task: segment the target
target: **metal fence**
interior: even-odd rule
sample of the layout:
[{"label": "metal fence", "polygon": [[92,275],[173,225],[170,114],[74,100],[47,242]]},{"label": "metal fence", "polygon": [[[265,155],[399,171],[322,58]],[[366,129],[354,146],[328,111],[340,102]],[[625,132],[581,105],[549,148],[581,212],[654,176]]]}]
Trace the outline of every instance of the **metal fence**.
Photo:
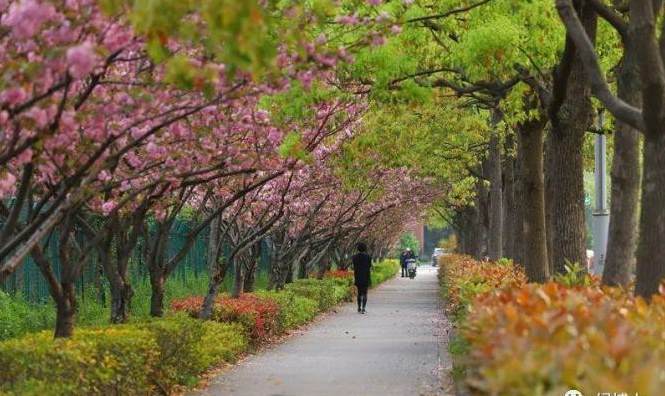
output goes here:
[{"label": "metal fence", "polygon": [[[32,258],[28,256],[22,266],[3,283],[0,283],[0,289],[10,294],[16,295],[20,293],[28,302],[44,302],[50,298],[49,287]],[[203,277],[208,277],[207,258],[208,232],[205,230],[200,233],[184,258],[170,277],[170,282],[179,282],[184,285],[187,279]],[[84,295],[88,289],[100,290],[105,287],[107,282],[97,262],[97,258],[94,254],[85,265],[76,285],[79,294]],[[133,285],[146,280],[149,276],[142,252],[145,242],[140,240],[133,251],[130,261],[130,278]],[[167,257],[171,257],[177,253],[186,242],[190,226],[187,222],[177,222],[173,227],[170,234],[166,250]],[[52,263],[57,277],[60,273],[60,262],[58,258],[58,237],[52,237],[48,240],[45,253]],[[269,265],[269,245],[266,241],[262,241],[261,256],[257,270],[257,275],[267,272]],[[227,271],[227,277],[233,277],[233,271]]]}]

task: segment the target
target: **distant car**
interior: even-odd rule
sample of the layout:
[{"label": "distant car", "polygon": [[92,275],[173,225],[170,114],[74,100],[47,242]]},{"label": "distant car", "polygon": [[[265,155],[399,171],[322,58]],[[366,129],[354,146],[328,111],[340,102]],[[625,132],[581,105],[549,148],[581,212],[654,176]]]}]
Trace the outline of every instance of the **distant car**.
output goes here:
[{"label": "distant car", "polygon": [[435,248],[432,255],[432,264],[433,266],[437,266],[438,264],[438,257],[444,254],[445,253],[443,248]]}]

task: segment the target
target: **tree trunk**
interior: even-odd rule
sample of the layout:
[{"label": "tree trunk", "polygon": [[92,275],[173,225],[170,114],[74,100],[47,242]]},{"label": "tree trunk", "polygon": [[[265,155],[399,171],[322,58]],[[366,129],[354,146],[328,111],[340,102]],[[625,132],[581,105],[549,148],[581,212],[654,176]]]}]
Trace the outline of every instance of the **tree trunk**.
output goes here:
[{"label": "tree trunk", "polygon": [[[638,227],[637,228],[640,172],[639,156],[640,152],[639,148],[640,132],[617,120],[616,129],[614,136],[614,149],[612,169],[610,216],[607,251],[602,281],[606,285],[627,287],[630,281],[631,270],[634,266]],[[625,49],[625,55],[619,70],[617,86],[618,96],[628,103],[632,104],[637,107],[641,107],[639,72],[639,68],[637,64],[637,55],[632,45],[627,45]]]},{"label": "tree trunk", "polygon": [[163,306],[164,302],[165,284],[166,279],[164,273],[160,270],[156,271],[150,270],[151,296],[150,315],[154,317],[162,317],[164,313]]},{"label": "tree trunk", "polygon": [[647,298],[659,292],[659,286],[665,275],[665,211],[662,206],[665,201],[665,173],[662,168],[665,163],[665,133],[657,133],[650,131],[645,134],[643,161],[642,195],[640,221],[640,238],[637,253],[635,294]]},{"label": "tree trunk", "polygon": [[246,293],[249,293],[254,291],[256,275],[256,265],[246,269],[245,274],[244,283],[244,287],[243,291]]},{"label": "tree trunk", "polygon": [[546,235],[548,270],[550,274],[554,274],[554,270],[553,266],[554,258],[553,254],[554,248],[554,238],[555,230],[553,217],[553,200],[548,198],[555,195],[556,190],[555,190],[552,178],[552,173],[553,163],[552,159],[553,155],[552,151],[551,136],[552,132],[550,128],[545,139],[544,158],[545,198],[545,215]]},{"label": "tree trunk", "polygon": [[[560,102],[554,101],[550,111],[552,129],[549,140],[551,157],[548,161],[551,166],[548,170],[553,187],[548,193],[550,214],[553,228],[552,253],[552,266],[555,273],[565,273],[565,265],[567,261],[584,265],[586,261],[586,224],[584,207],[583,158],[582,152],[584,135],[593,121],[594,113],[591,101],[591,85],[579,55],[569,52],[571,57],[563,59],[564,63],[569,60],[570,73],[558,81],[554,88],[555,96],[560,97]],[[595,42],[597,23],[597,15],[595,9],[587,2],[579,2],[577,10],[583,25],[591,41]]]},{"label": "tree trunk", "polygon": [[56,321],[54,337],[57,338],[70,338],[73,334],[76,309],[76,303],[75,286],[71,283],[62,283],[62,296],[56,300]]},{"label": "tree trunk", "polygon": [[487,242],[488,202],[488,192],[484,180],[480,179],[476,182],[476,195],[472,212],[471,223],[472,255],[479,260],[484,260],[487,253]]},{"label": "tree trunk", "polygon": [[479,214],[478,222],[479,248],[479,258],[484,259],[488,256],[489,244],[489,209],[490,211],[489,193],[487,185],[482,181],[479,187]]},{"label": "tree trunk", "polygon": [[554,125],[550,136],[551,152],[550,164],[551,194],[547,197],[550,201],[550,214],[553,226],[552,255],[553,261],[552,266],[555,273],[565,273],[565,262],[579,263],[584,266],[586,262],[586,226],[584,200],[583,163],[583,137],[591,122],[592,110],[587,81],[583,76],[582,66],[577,61],[568,83],[568,96],[559,114],[559,122]]},{"label": "tree trunk", "polygon": [[244,287],[244,276],[243,265],[242,261],[239,257],[235,257],[233,265],[234,271],[234,283],[231,295],[232,298],[238,298],[242,294]]},{"label": "tree trunk", "polygon": [[524,162],[520,165],[523,187],[524,211],[523,223],[524,253],[523,264],[529,281],[542,283],[549,279],[549,272],[547,252],[547,243],[545,217],[545,192],[543,174],[543,134],[544,122],[540,120],[526,121],[519,129],[520,149],[524,151],[520,156]]},{"label": "tree trunk", "polygon": [[214,274],[216,271],[218,260],[219,255],[221,248],[220,234],[219,230],[220,224],[220,218],[221,217],[217,216],[212,219],[210,226],[207,250],[207,262],[208,266],[209,274]]},{"label": "tree trunk", "polygon": [[502,202],[503,198],[502,193],[501,158],[500,137],[498,136],[496,115],[493,115],[493,129],[489,144],[488,169],[488,174],[490,183],[489,200],[489,208],[488,212],[489,220],[488,243],[488,255],[490,260],[495,261],[502,257],[502,248],[503,244],[502,239],[503,228],[502,219]]},{"label": "tree trunk", "polygon": [[307,278],[307,260],[305,260],[301,259],[297,264],[298,268],[298,279],[303,279]]},{"label": "tree trunk", "polygon": [[128,322],[131,305],[131,300],[134,293],[131,285],[124,282],[111,288],[111,323],[124,323]]},{"label": "tree trunk", "polygon": [[228,266],[226,259],[219,266],[215,268],[215,272],[211,276],[209,283],[209,288],[204,300],[199,314],[199,318],[209,320],[212,316],[215,300],[219,292],[219,290],[224,280]]},{"label": "tree trunk", "polygon": [[[515,165],[515,161],[512,155],[507,155],[504,161],[503,180],[503,192],[502,221],[503,225],[502,234],[503,248],[502,246],[503,256],[515,260],[515,240],[516,222],[517,218],[516,214],[515,197],[515,176],[514,171]],[[513,151],[513,136],[509,135],[506,140],[506,151]]]},{"label": "tree trunk", "polygon": [[[523,267],[524,261],[524,225],[525,209],[527,202],[524,196],[524,172],[523,168],[525,162],[524,158],[525,154],[522,145],[522,139],[517,134],[517,144],[514,177],[514,201],[515,209],[513,218],[514,224],[514,261]],[[521,133],[517,129],[516,133]]]}]

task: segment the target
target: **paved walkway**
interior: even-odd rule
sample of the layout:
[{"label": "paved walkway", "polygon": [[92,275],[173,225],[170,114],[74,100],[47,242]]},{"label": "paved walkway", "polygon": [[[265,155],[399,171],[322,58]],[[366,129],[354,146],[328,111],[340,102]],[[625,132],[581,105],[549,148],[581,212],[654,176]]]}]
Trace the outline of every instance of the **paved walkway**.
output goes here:
[{"label": "paved walkway", "polygon": [[357,314],[355,304],[347,304],[339,308],[337,313],[330,315],[284,343],[245,360],[229,371],[212,380],[209,388],[197,395],[268,396],[364,396],[451,395],[449,377],[450,359],[447,353],[447,323],[440,310],[435,267],[421,267],[415,280],[399,277],[369,292],[366,315]]}]

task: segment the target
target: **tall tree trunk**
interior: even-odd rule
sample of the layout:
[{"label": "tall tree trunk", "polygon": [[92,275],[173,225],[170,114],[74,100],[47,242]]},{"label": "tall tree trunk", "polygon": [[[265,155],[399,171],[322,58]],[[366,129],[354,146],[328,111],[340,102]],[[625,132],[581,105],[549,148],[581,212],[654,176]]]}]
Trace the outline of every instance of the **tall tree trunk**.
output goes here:
[{"label": "tall tree trunk", "polygon": [[502,235],[503,231],[502,216],[502,205],[503,195],[502,197],[501,155],[500,138],[497,129],[498,119],[495,113],[492,121],[493,129],[489,144],[489,154],[487,163],[488,173],[490,183],[489,200],[489,208],[488,212],[489,220],[488,243],[488,255],[490,260],[495,261],[502,257]]},{"label": "tall tree trunk", "polygon": [[[487,187],[483,179],[479,179],[476,183],[476,195],[473,208],[472,209],[472,231],[471,231],[473,255],[476,259],[481,260],[485,259],[488,249],[488,228],[489,222],[488,217],[489,213],[489,195]],[[484,172],[481,175],[486,176]]]},{"label": "tall tree trunk", "polygon": [[[562,101],[551,107],[550,115],[552,128],[548,148],[551,155],[548,161],[551,166],[548,170],[552,185],[547,197],[553,227],[552,254],[552,266],[555,273],[565,273],[565,265],[567,261],[576,262],[582,265],[586,264],[586,223],[584,206],[583,159],[583,143],[584,135],[593,121],[594,112],[592,107],[590,82],[579,55],[568,50],[569,57],[564,56],[564,61],[569,61],[570,73],[564,78],[560,79],[554,89],[557,95],[562,94]],[[597,14],[591,5],[585,2],[579,2],[577,11],[591,41],[595,43],[597,20]]]},{"label": "tall tree trunk", "polygon": [[489,213],[490,209],[489,194],[489,190],[486,184],[484,182],[480,185],[479,216],[479,225],[478,223],[479,230],[480,250],[479,257],[484,260],[488,255],[489,251]]},{"label": "tall tree trunk", "polygon": [[475,226],[475,219],[477,215],[477,206],[468,206],[465,210],[465,225],[464,229],[465,239],[465,254],[471,256],[475,256],[478,249],[477,246],[479,243],[479,237],[476,233],[477,230]]},{"label": "tall tree trunk", "polygon": [[[602,280],[603,284],[614,286],[629,286],[631,270],[634,265],[638,229],[637,225],[638,217],[639,183],[640,178],[639,149],[640,132],[617,120],[616,129],[614,136],[614,149],[612,169],[610,213],[610,219],[606,260]],[[617,85],[618,96],[626,102],[641,107],[639,71],[635,49],[630,39],[624,49],[625,54],[619,69]]]},{"label": "tall tree trunk", "polygon": [[[524,172],[525,154],[522,145],[522,140],[517,134],[517,144],[514,175],[514,206],[515,208],[513,216],[514,238],[514,250],[513,254],[515,262],[521,265],[524,265],[524,224],[525,210],[527,202],[524,195]],[[516,132],[521,133],[518,129]]]},{"label": "tall tree trunk", "polygon": [[555,273],[565,273],[565,266],[567,261],[584,265],[586,261],[586,224],[584,203],[583,160],[582,148],[584,135],[591,121],[592,111],[588,86],[579,62],[577,61],[569,81],[567,99],[559,113],[559,120],[553,127],[550,136],[550,170],[551,190],[548,196],[550,213],[552,224],[552,266]]},{"label": "tall tree trunk", "polygon": [[552,178],[553,172],[553,162],[552,160],[553,156],[551,140],[552,138],[551,134],[553,134],[550,127],[545,137],[544,158],[545,197],[545,213],[547,256],[549,272],[550,274],[554,274],[554,266],[553,268],[554,257],[553,253],[554,249],[554,236],[555,232],[553,211],[553,200],[549,198],[555,195],[556,191]]},{"label": "tall tree trunk", "polygon": [[[482,216],[480,206],[480,197],[477,196],[474,201],[474,204],[471,208],[471,215],[469,225],[469,250],[471,255],[478,260],[482,259],[483,234],[481,229],[482,225]],[[479,194],[479,190],[477,188],[477,194]]]},{"label": "tall tree trunk", "polygon": [[512,155],[513,148],[513,136],[509,135],[506,139],[506,152],[510,153],[505,156],[503,171],[503,192],[502,221],[503,225],[502,234],[503,248],[502,246],[503,256],[515,260],[515,241],[516,219],[515,192],[515,176],[514,171],[515,165],[515,161]]},{"label": "tall tree trunk", "polygon": [[549,278],[549,271],[547,249],[547,242],[545,218],[545,192],[543,174],[543,136],[544,120],[533,120],[523,123],[519,128],[520,149],[524,151],[520,156],[524,162],[520,166],[522,176],[524,207],[523,227],[524,249],[523,264],[529,281],[536,282],[546,282]]},{"label": "tall tree trunk", "polygon": [[657,3],[662,8],[661,2],[631,1],[630,5],[631,23],[634,27],[635,47],[640,68],[643,120],[646,127],[644,133],[643,166],[641,191],[640,236],[636,257],[637,276],[635,290],[636,295],[648,298],[658,292],[659,286],[665,276],[665,211],[662,206],[665,201],[665,172],[663,166],[665,162],[665,70],[663,55],[663,37],[659,39],[655,29],[663,9],[654,10],[653,6]]},{"label": "tall tree trunk", "polygon": [[665,211],[662,206],[665,201],[665,173],[662,168],[665,163],[665,133],[649,131],[645,135],[643,161],[642,195],[640,221],[640,238],[637,253],[635,294],[648,298],[652,295],[658,293],[660,283],[665,277]]},{"label": "tall tree trunk", "polygon": [[581,120],[577,121],[570,120],[571,124],[565,127],[566,131],[554,131],[551,137],[552,153],[552,166],[551,170],[552,188],[552,195],[548,196],[550,202],[553,238],[552,243],[553,270],[557,273],[565,273],[565,266],[567,261],[583,265],[586,261],[586,226],[584,202],[583,167],[582,149],[584,130],[578,126],[577,122],[587,124]]}]

